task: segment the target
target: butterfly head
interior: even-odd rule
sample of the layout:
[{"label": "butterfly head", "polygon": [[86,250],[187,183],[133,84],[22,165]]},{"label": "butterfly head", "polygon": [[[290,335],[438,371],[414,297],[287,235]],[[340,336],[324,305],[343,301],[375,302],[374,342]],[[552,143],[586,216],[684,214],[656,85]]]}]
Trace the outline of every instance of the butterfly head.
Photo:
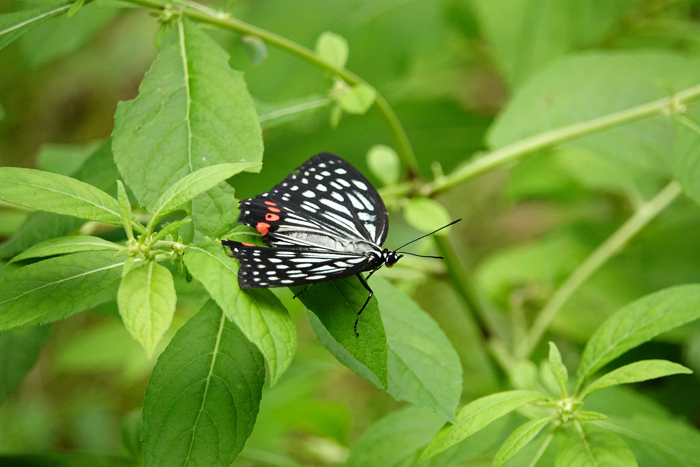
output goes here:
[{"label": "butterfly head", "polygon": [[396,263],[404,255],[400,255],[395,251],[391,251],[385,248],[382,252],[382,259],[384,263],[388,268],[393,267]]}]

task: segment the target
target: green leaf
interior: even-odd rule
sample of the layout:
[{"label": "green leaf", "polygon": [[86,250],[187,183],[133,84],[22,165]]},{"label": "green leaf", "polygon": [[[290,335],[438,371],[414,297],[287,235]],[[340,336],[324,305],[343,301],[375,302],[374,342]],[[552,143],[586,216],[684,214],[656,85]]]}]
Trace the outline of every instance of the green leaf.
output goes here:
[{"label": "green leaf", "polygon": [[70,18],[76,13],[84,6],[85,2],[85,0],[75,0],[73,4],[71,6],[66,15]]},{"label": "green leaf", "polygon": [[614,370],[602,376],[590,385],[582,392],[580,397],[584,398],[594,392],[607,387],[624,384],[634,383],[676,374],[691,374],[692,370],[682,365],[672,362],[664,360],[642,360],[624,366]]},{"label": "green leaf", "polygon": [[[494,150],[546,131],[605,116],[669,96],[669,89],[680,90],[697,84],[697,71],[700,61],[697,57],[689,57],[669,51],[650,52],[631,51],[627,52],[592,52],[571,57],[557,62],[530,80],[516,92],[506,108],[498,117],[491,128],[488,139]],[[636,176],[643,174],[656,176],[671,175],[675,142],[672,119],[659,115],[590,134],[564,144],[568,147],[582,148],[598,154],[602,158],[625,168]]]},{"label": "green leaf", "polygon": [[66,12],[71,8],[71,0],[48,0],[43,3],[41,7],[17,12],[0,15],[0,50],[12,42],[22,35],[49,19]]},{"label": "green leaf", "polygon": [[596,421],[605,420],[609,417],[606,415],[598,412],[592,411],[584,411],[580,410],[575,413],[575,418],[580,421]]},{"label": "green leaf", "polygon": [[148,264],[132,269],[123,277],[118,291],[117,300],[120,314],[126,328],[131,334],[146,350],[149,356],[152,356],[156,346],[170,326],[175,310],[177,298],[173,278],[169,270],[153,261],[149,261]]},{"label": "green leaf", "polygon": [[93,186],[69,177],[31,169],[8,167],[0,167],[0,199],[5,201],[32,209],[79,217],[85,219],[116,225],[121,225],[121,218],[118,202],[106,193]]},{"label": "green leaf", "polygon": [[268,56],[268,50],[264,41],[257,36],[249,35],[244,35],[240,38],[245,50],[254,66],[260,65]]},{"label": "green leaf", "polygon": [[[382,388],[387,388],[387,337],[378,308],[376,296],[371,299],[360,316],[357,327],[359,337],[355,335],[354,326],[358,312],[366,301],[368,293],[356,277],[350,277],[329,281],[314,284],[297,298],[315,315],[322,324],[321,329],[314,328],[322,344],[331,350],[337,358],[359,374]],[[306,286],[291,287],[294,293],[300,293]],[[314,321],[310,319],[313,326]]]},{"label": "green leaf", "polygon": [[[379,368],[383,362],[364,355],[353,346],[353,340],[362,339],[363,330],[358,339],[351,333],[353,320],[349,319],[343,323],[330,322],[329,326],[338,328],[338,332],[346,331],[347,343],[341,345],[314,314],[309,314],[310,323],[320,341],[345,365],[380,388],[386,387],[388,393],[398,400],[404,400],[437,413],[449,420],[454,420],[454,415],[462,390],[462,370],[458,355],[452,345],[434,320],[427,314],[409,297],[382,278],[373,277],[372,286],[382,311],[381,320],[386,331],[387,349],[387,385],[381,384],[377,374],[369,369],[374,366]],[[312,290],[321,284],[315,285],[299,297],[303,302],[305,295],[313,293],[318,295],[309,306],[319,303],[329,306],[325,320],[330,321],[344,310],[329,305],[341,302],[345,299],[343,294],[335,295],[331,293],[324,298],[319,290]],[[362,297],[366,298],[366,291],[362,287],[357,307],[364,303]],[[368,309],[361,316],[363,321]]]},{"label": "green leaf", "polygon": [[583,434],[573,429],[568,430],[565,434],[556,459],[556,467],[637,467],[637,461],[625,442],[613,432],[599,428],[590,424],[583,424]]},{"label": "green leaf", "polygon": [[0,246],[0,258],[4,258],[12,256],[24,251],[34,245],[52,238],[68,234],[76,229],[86,221],[84,221],[71,216],[65,216],[44,212],[32,212],[27,219],[12,236],[11,238]]},{"label": "green leaf", "polygon": [[694,320],[700,318],[700,285],[682,285],[668,288],[646,296],[624,307],[612,315],[603,323],[589,340],[584,350],[577,374],[577,387],[603,366],[629,350],[652,339],[662,333]]},{"label": "green leaf", "polygon": [[[451,223],[451,217],[445,208],[438,202],[429,198],[415,197],[410,199],[404,207],[404,216],[407,222],[413,227],[423,232],[432,232],[437,228]],[[451,229],[448,228],[436,233],[436,235],[447,235]]]},{"label": "green leaf", "polygon": [[676,141],[674,148],[674,175],[687,195],[697,203],[700,203],[700,158],[697,153],[697,148],[700,143],[700,127],[695,122],[697,118],[697,111],[693,113],[693,120],[686,115],[679,116],[680,120],[675,123]]},{"label": "green leaf", "polygon": [[141,407],[128,413],[121,419],[119,426],[122,443],[126,449],[130,457],[135,461],[142,459],[142,444],[140,435],[141,431],[142,421],[141,419],[142,413]]},{"label": "green leaf", "polygon": [[[12,238],[0,247],[0,257],[7,257],[17,254],[38,243],[49,239],[67,235],[85,222],[74,217],[42,212],[33,212]],[[118,177],[118,172],[114,163],[111,151],[111,142],[107,141],[89,157],[73,175],[75,179],[88,183],[108,193],[116,193],[116,181]]]},{"label": "green leaf", "polygon": [[232,225],[236,225],[240,212],[238,208],[239,204],[238,200],[234,197],[234,189],[226,182],[222,182],[210,189],[205,193],[199,195],[192,200],[192,214],[193,242],[200,242],[206,240],[206,238],[219,238],[229,231]]},{"label": "green leaf", "polygon": [[26,329],[0,333],[0,402],[4,401],[7,396],[17,387],[27,373],[32,368],[48,338],[51,328],[50,326],[37,326]]},{"label": "green leaf", "polygon": [[359,84],[357,85],[353,85],[348,92],[344,93],[339,102],[341,109],[347,113],[356,114],[365,114],[373,104],[376,97],[376,91],[367,85]]},{"label": "green leaf", "polygon": [[538,419],[532,420],[525,423],[512,432],[510,436],[503,442],[493,461],[492,467],[498,467],[503,464],[534,439],[546,426],[552,422],[551,418]]},{"label": "green leaf", "polygon": [[395,184],[399,181],[401,169],[400,160],[395,150],[389,146],[381,145],[375,145],[368,151],[367,158],[368,165],[373,175],[380,180],[384,185],[389,186]]},{"label": "green leaf", "polygon": [[388,357],[388,392],[398,400],[403,400],[436,412],[450,421],[455,421],[455,414],[462,392],[462,369],[459,357],[453,346],[438,325],[414,300],[381,277],[372,278],[372,287],[378,300],[387,337]]},{"label": "green leaf", "polygon": [[444,418],[421,408],[409,407],[402,410],[394,412],[378,421],[369,428],[358,442],[353,446],[345,467],[388,467],[400,465],[402,461],[412,458],[421,447],[426,445],[444,423]]},{"label": "green leaf", "polygon": [[61,319],[101,303],[114,299],[125,259],[111,251],[77,253],[49,259],[20,268],[0,276],[0,330],[43,324]]},{"label": "green leaf", "polygon": [[214,467],[228,467],[238,455],[254,426],[259,407],[265,375],[264,362],[260,353],[226,317],[215,301],[211,300],[181,328],[159,358],[149,382],[144,401],[142,433],[145,467],[205,466]]},{"label": "green leaf", "polygon": [[243,171],[260,165],[260,163],[252,162],[239,163],[219,164],[203,168],[191,173],[173,184],[155,203],[151,211],[152,215],[149,225],[153,226],[163,217],[176,209],[183,204],[201,193],[210,189],[234,175]]},{"label": "green leaf", "polygon": [[74,236],[61,237],[48,240],[35,245],[29,248],[22,253],[14,257],[9,263],[21,261],[27,259],[45,257],[70,253],[93,251],[103,251],[107,250],[118,251],[124,250],[123,246],[104,240],[98,237],[90,236],[76,235]]},{"label": "green leaf", "polygon": [[0,211],[0,237],[8,237],[18,231],[27,220],[30,214],[31,213],[20,209],[9,209]]},{"label": "green leaf", "polygon": [[332,66],[339,69],[343,69],[347,61],[349,50],[347,41],[340,35],[328,31],[324,31],[318,38],[315,47],[315,51],[317,55]]},{"label": "green leaf", "polygon": [[455,423],[447,426],[440,430],[423,452],[419,461],[424,461],[464,439],[483,428],[495,420],[509,413],[523,405],[547,398],[542,394],[521,389],[497,393],[483,397],[471,402],[458,411]]},{"label": "green leaf", "polygon": [[632,449],[639,462],[646,461],[641,465],[672,467],[700,467],[700,431],[696,428],[679,420],[666,419],[641,415],[636,415],[631,418],[612,417],[605,421],[596,423],[604,428],[615,432],[622,436]]},{"label": "green leaf", "polygon": [[511,293],[519,288],[525,287],[529,288],[538,283],[549,286],[553,283],[560,283],[562,277],[567,277],[586,257],[589,250],[579,241],[571,235],[564,232],[543,237],[537,241],[503,249],[482,261],[477,271],[477,285],[489,295],[493,300],[506,304],[511,298]]},{"label": "green leaf", "polygon": [[131,221],[132,215],[131,204],[123,184],[120,180],[117,181],[118,191],[118,199],[120,210],[121,219],[127,235],[128,239],[134,240],[133,230],[132,228]]},{"label": "green leaf", "polygon": [[227,256],[219,243],[210,242],[186,249],[184,258],[186,266],[194,278],[200,281],[229,319],[235,322],[248,339],[258,347],[267,360],[270,370],[272,385],[276,382],[290,364],[296,350],[297,341],[294,325],[287,311],[279,300],[268,289],[259,289],[241,290],[238,286],[238,262]]},{"label": "green leaf", "polygon": [[101,146],[100,142],[93,142],[86,145],[46,144],[42,145],[39,153],[37,157],[37,167],[42,170],[67,176],[73,176],[88,159],[95,153],[99,146]]},{"label": "green leaf", "polygon": [[329,98],[318,95],[310,95],[306,97],[288,100],[272,104],[263,102],[256,100],[256,106],[259,116],[259,120],[263,129],[273,128],[281,125],[298,121],[318,112],[332,102]]},{"label": "green leaf", "polygon": [[165,224],[157,233],[154,238],[154,242],[161,239],[165,238],[169,235],[174,235],[179,229],[192,221],[191,217],[187,217],[187,218],[177,221],[170,223]]},{"label": "green leaf", "polygon": [[[115,17],[121,6],[112,1],[97,0],[84,5],[74,16],[63,15],[56,17],[33,30],[21,38],[21,43],[24,61],[30,69],[35,69],[54,60],[67,56],[76,51],[89,42],[94,35]],[[63,175],[70,175],[68,172]],[[39,166],[44,170],[49,170]]]},{"label": "green leaf", "polygon": [[330,112],[329,121],[331,129],[336,130],[338,127],[343,114],[343,110],[339,104],[332,107]]},{"label": "green leaf", "polygon": [[549,344],[549,362],[553,373],[560,387],[562,397],[568,397],[568,373],[567,369],[563,363],[561,355],[555,343],[550,341]]},{"label": "green leaf", "polygon": [[161,52],[139,87],[139,96],[132,101],[120,103],[116,112],[113,149],[116,163],[125,180],[141,204],[152,212],[160,195],[177,181],[203,167],[229,162],[261,162],[263,149],[261,131],[254,106],[241,73],[230,69],[228,63],[229,58],[222,48],[191,22],[184,20],[168,24],[161,39]]},{"label": "green leaf", "polygon": [[471,3],[481,26],[481,30],[487,39],[495,59],[509,81],[516,85],[521,84],[534,72],[570,51],[591,47],[608,38],[611,33],[620,26],[626,15],[635,4],[632,0],[620,0],[613,2],[602,0],[560,0],[553,2],[542,2],[535,0],[476,0]]}]

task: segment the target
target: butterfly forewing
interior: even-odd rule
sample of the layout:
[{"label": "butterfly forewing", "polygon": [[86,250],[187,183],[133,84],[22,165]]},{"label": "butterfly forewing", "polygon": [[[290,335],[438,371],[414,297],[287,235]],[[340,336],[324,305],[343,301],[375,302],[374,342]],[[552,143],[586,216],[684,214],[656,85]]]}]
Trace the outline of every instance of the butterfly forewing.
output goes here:
[{"label": "butterfly forewing", "polygon": [[323,250],[304,250],[281,248],[269,248],[250,245],[224,240],[223,244],[229,246],[234,254],[240,260],[240,268],[238,274],[240,288],[268,287],[281,287],[308,284],[343,277],[364,271],[372,267],[373,258],[370,257],[339,253]]},{"label": "butterfly forewing", "polygon": [[388,216],[380,196],[368,180],[350,164],[333,154],[321,153],[308,160],[267,193],[242,201],[239,222],[252,226],[263,234],[263,241],[272,246],[290,246],[315,247],[343,251],[354,248],[352,242],[368,243],[362,249],[380,250],[386,237],[388,224]]},{"label": "butterfly forewing", "polygon": [[382,245],[387,235],[388,219],[386,209],[377,191],[363,175],[348,163],[333,154],[322,153],[313,157],[299,167],[271,190],[241,202],[239,222],[252,226],[262,234],[263,241],[273,248],[266,248],[224,240],[240,261],[239,282],[241,287],[275,287],[307,284],[352,275],[375,268],[382,264]]}]

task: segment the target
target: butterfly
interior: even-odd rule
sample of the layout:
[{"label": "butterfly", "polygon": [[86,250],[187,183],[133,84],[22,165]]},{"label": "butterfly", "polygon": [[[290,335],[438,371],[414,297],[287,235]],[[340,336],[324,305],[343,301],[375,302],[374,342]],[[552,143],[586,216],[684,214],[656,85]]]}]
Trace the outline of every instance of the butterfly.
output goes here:
[{"label": "butterfly", "polygon": [[[398,251],[409,244],[459,221],[455,221],[431,233],[418,238],[394,250],[382,248],[388,232],[388,213],[379,193],[359,171],[346,161],[331,153],[319,153],[298,167],[281,182],[269,191],[241,201],[238,222],[255,228],[261,235],[266,247],[222,239],[240,263],[238,279],[240,288],[277,287],[304,285],[355,275],[369,294],[363,306],[358,312],[354,327],[356,335],[360,315],[371,299],[373,292],[366,280],[382,266],[392,267],[403,255]],[[370,271],[366,279],[360,274]]]}]

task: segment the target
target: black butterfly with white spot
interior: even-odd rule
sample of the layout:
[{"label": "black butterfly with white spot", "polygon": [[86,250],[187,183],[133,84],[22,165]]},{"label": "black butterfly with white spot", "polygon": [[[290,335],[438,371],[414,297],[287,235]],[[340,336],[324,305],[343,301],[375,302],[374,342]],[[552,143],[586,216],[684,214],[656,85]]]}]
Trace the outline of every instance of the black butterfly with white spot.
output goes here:
[{"label": "black butterfly with white spot", "polygon": [[[262,240],[272,249],[228,240],[222,241],[240,262],[238,280],[240,288],[296,286],[356,275],[370,295],[358,313],[358,319],[374,293],[360,273],[370,271],[369,277],[382,266],[392,267],[403,255],[381,247],[388,233],[388,213],[376,189],[357,169],[339,157],[329,153],[319,153],[296,169],[270,191],[241,201],[239,222],[253,227],[262,234]],[[355,332],[358,336],[356,320]]]}]

